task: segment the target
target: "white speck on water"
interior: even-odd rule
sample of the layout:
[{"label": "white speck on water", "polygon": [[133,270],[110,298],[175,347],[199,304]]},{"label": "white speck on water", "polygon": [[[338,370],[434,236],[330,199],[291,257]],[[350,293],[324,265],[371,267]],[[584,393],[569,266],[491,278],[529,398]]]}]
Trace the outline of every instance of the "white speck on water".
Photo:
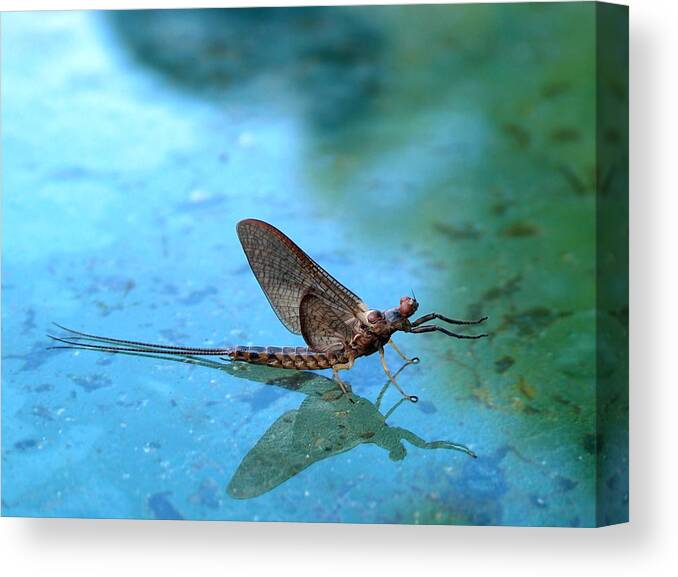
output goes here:
[{"label": "white speck on water", "polygon": [[130,474],[128,473],[123,473],[122,475],[122,479],[124,480],[128,480],[130,478]]},{"label": "white speck on water", "polygon": [[204,201],[210,198],[210,194],[202,189],[193,189],[189,194],[189,203],[199,203]]},{"label": "white speck on water", "polygon": [[255,141],[255,137],[253,133],[248,131],[243,131],[238,137],[238,145],[244,148],[249,147],[253,145]]},{"label": "white speck on water", "polygon": [[307,497],[311,496],[310,495],[310,492],[307,490],[304,491],[304,496]]}]

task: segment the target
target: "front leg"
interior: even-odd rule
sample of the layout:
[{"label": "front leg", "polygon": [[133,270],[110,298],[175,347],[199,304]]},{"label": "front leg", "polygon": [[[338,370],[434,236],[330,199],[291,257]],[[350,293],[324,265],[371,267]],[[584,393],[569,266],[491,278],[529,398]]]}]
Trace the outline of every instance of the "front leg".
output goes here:
[{"label": "front leg", "polygon": [[[386,392],[391,382],[390,378],[382,387],[379,393],[375,402],[375,407],[379,410],[381,403]],[[412,364],[417,364],[410,361],[403,364],[393,375],[393,379],[396,379],[401,372],[406,368]],[[389,411],[389,414],[392,413],[395,407]],[[400,400],[405,400],[404,398]]]},{"label": "front leg", "polygon": [[420,360],[418,357],[409,358],[403,353],[393,340],[389,340],[387,344],[391,345],[397,354],[405,361],[409,364],[418,364]]},{"label": "front leg", "polygon": [[389,380],[396,388],[400,392],[404,398],[414,403],[418,402],[418,397],[414,395],[410,395],[406,393],[400,386],[397,382],[394,377],[391,373],[386,363],[383,348],[379,347],[379,352],[383,369],[387,376]]},{"label": "front leg", "polygon": [[441,332],[449,336],[461,339],[477,339],[489,336],[487,334],[473,335],[463,335],[449,331],[442,327],[435,325],[426,325],[417,327],[411,329],[410,332],[414,333]]},{"label": "front leg", "polygon": [[488,317],[486,316],[480,319],[472,321],[451,319],[442,315],[438,313],[431,313],[426,315],[425,315],[416,320],[412,322],[412,327],[416,327],[422,324],[431,320],[438,319],[451,324],[464,325],[474,325],[479,324],[485,321]]}]

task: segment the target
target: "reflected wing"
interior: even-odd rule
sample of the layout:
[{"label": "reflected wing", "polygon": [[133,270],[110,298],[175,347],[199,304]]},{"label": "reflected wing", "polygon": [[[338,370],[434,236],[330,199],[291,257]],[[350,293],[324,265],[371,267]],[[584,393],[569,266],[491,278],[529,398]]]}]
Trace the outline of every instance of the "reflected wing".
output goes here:
[{"label": "reflected wing", "polygon": [[336,309],[327,305],[325,301],[314,294],[310,293],[303,297],[300,306],[300,316],[301,332],[306,343],[315,350],[325,352],[343,350],[352,339],[353,333],[350,326],[337,314]]},{"label": "reflected wing", "polygon": [[351,324],[357,314],[368,310],[360,298],[337,281],[316,263],[285,235],[274,227],[262,221],[254,219],[249,219],[238,222],[237,233],[254,274],[281,322],[293,333],[301,334],[300,306],[304,296],[310,293],[323,300],[343,322]]}]

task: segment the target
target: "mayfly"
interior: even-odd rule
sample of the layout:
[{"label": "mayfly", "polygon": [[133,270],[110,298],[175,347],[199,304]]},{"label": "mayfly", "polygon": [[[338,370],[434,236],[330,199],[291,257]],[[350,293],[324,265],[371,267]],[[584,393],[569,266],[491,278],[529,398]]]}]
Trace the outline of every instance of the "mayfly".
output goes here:
[{"label": "mayfly", "polygon": [[409,320],[419,308],[415,295],[402,297],[398,306],[384,310],[371,309],[355,294],[336,280],[284,234],[272,225],[257,219],[246,219],[237,223],[237,233],[251,268],[277,316],[288,330],[303,337],[307,347],[235,346],[220,348],[202,348],[165,345],[97,336],[60,327],[70,333],[67,337],[50,337],[62,343],[54,348],[85,348],[99,351],[193,356],[204,355],[220,356],[230,360],[287,369],[306,370],[332,369],[334,378],[343,393],[348,395],[351,387],[339,377],[339,370],[351,369],[356,359],[379,352],[383,369],[389,380],[406,399],[415,402],[419,399],[404,392],[387,366],[383,349],[388,344],[408,363],[416,363],[419,359],[407,357],[390,338],[395,332],[421,333],[438,332],[461,339],[478,339],[488,335],[465,335],[452,332],[440,325],[426,323],[435,319],[454,325],[476,325],[485,321],[487,317],[472,321],[452,319],[437,313],[426,314],[413,321]]}]

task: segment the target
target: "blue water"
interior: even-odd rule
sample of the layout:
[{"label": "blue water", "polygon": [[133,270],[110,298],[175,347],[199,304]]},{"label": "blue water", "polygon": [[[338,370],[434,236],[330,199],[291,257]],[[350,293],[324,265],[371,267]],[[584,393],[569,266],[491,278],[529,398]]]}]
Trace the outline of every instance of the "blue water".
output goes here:
[{"label": "blue water", "polygon": [[[592,196],[577,191],[593,152],[592,134],[561,131],[563,143],[542,144],[560,127],[580,126],[593,117],[591,62],[569,38],[590,38],[576,11],[419,10],[389,8],[221,13],[43,13],[2,15],[3,276],[2,313],[3,516],[219,519],[336,522],[592,525],[594,521],[594,217]],[[50,350],[46,333],[62,334],[51,322],[115,337],[200,346],[229,344],[302,345],[276,318],[249,269],[235,233],[235,223],[249,216],[272,222],[372,307],[388,308],[414,288],[423,313],[435,310],[458,318],[487,314],[493,338],[477,342],[448,339],[441,335],[407,335],[396,339],[405,352],[423,360],[400,375],[402,386],[422,401],[403,405],[383,419],[400,397],[391,388],[376,406],[385,377],[376,356],[360,360],[346,376],[360,400],[356,407],[334,397],[327,376],[230,365],[202,365],[84,351]],[[424,445],[432,440],[463,443],[480,455],[476,461],[457,451]],[[498,92],[519,70],[533,70],[511,94]],[[516,44],[500,31],[507,28],[527,39]],[[395,371],[400,359],[391,351],[387,360]]]}]

